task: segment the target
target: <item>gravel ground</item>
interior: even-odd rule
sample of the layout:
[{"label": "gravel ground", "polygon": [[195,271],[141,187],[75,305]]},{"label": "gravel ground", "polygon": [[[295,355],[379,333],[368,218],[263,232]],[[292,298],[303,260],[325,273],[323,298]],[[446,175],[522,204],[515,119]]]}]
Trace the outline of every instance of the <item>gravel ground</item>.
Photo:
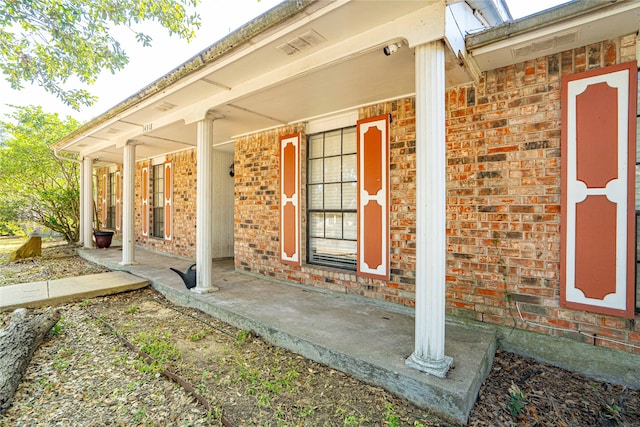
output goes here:
[{"label": "gravel ground", "polygon": [[33,258],[21,259],[11,263],[7,262],[10,251],[16,249],[19,245],[5,243],[4,247],[0,239],[0,286],[5,286],[29,282],[52,280],[61,278],[100,273],[110,271],[103,267],[83,260],[77,256],[76,247],[64,244],[58,241],[48,241],[43,243],[42,256]]},{"label": "gravel ground", "polygon": [[[0,426],[135,426],[142,425],[165,426],[207,425],[244,426],[404,426],[441,425],[435,417],[380,388],[367,385],[349,376],[268,344],[247,331],[241,331],[197,311],[173,306],[152,289],[148,289],[58,307],[63,317],[36,353],[18,390],[12,407],[0,422]],[[592,380],[576,374],[509,353],[498,352],[490,375],[483,385],[468,424],[472,426],[616,426],[640,426],[640,392]],[[71,248],[59,247],[30,262],[8,263],[0,260],[0,278],[13,281],[12,269],[18,270],[22,282],[41,279],[43,271],[54,272],[62,253],[69,262],[60,274],[77,275],[98,267],[74,256]],[[150,365],[141,361],[137,354],[125,346],[123,339],[155,357],[157,362]],[[162,375],[162,370],[172,372],[182,381],[182,386]],[[10,313],[0,314],[0,328],[10,320]],[[195,399],[194,393],[209,405],[209,410]],[[31,277],[25,265],[33,266]]]}]

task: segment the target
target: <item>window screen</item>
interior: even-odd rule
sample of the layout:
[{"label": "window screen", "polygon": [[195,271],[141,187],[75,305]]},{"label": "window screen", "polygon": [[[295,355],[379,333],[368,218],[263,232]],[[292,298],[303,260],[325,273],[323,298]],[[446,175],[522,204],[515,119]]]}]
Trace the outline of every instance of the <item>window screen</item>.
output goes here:
[{"label": "window screen", "polygon": [[356,266],[357,230],[357,173],[356,150],[356,127],[342,129],[311,135],[308,139],[307,187],[308,263],[345,268],[355,270]]}]

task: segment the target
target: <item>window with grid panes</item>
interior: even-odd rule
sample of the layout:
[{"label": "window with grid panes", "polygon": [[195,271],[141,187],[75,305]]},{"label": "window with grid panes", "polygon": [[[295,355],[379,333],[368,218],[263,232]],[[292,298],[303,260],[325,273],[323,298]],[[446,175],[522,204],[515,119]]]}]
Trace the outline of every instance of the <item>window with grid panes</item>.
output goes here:
[{"label": "window with grid panes", "polygon": [[307,218],[308,230],[307,261],[310,263],[355,270],[357,254],[357,173],[356,146],[356,126],[316,134],[308,136],[307,191]]},{"label": "window with grid panes", "polygon": [[152,222],[153,226],[152,233],[152,237],[163,238],[164,236],[164,164],[153,166],[152,189],[153,192],[152,197]]},{"label": "window with grid panes", "polygon": [[107,201],[108,205],[107,207],[106,228],[114,229],[116,225],[115,219],[116,215],[116,184],[115,173],[109,173],[108,176]]}]

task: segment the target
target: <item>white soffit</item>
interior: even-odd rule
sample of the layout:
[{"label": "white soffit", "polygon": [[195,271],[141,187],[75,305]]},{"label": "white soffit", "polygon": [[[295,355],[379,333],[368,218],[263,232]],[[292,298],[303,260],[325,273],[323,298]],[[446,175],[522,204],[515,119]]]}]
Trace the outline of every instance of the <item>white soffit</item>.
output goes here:
[{"label": "white soffit", "polygon": [[632,1],[607,8],[551,25],[545,26],[544,22],[540,22],[540,29],[517,35],[476,48],[470,48],[471,54],[482,71],[486,71],[587,45],[620,36],[637,32],[640,28],[640,1]]},{"label": "white soffit", "polygon": [[[438,2],[409,1],[369,2],[357,1],[337,1],[315,11],[311,14],[277,26],[254,38],[247,44],[213,62],[206,67],[185,77],[109,120],[87,131],[64,148],[71,151],[74,145],[90,141],[91,151],[108,150],[118,140],[143,139],[144,143],[136,151],[146,155],[154,148],[161,135],[166,137],[166,143],[157,145],[172,148],[170,140],[191,141],[191,137],[170,136],[181,128],[190,133],[183,124],[212,108],[219,119],[214,124],[215,143],[226,142],[233,136],[276,126],[304,117],[316,116],[382,99],[394,98],[414,91],[414,59],[412,49],[405,44],[394,56],[386,57],[382,52],[382,44],[399,40],[406,30],[416,39],[436,35],[445,22],[431,24],[431,17],[439,14]],[[285,43],[300,46],[299,38],[310,46],[290,56],[277,49]],[[110,129],[119,129],[122,123],[127,124],[121,135],[110,134]],[[92,136],[105,141],[96,144]],[[177,127],[164,127],[175,121]],[[407,16],[420,21],[407,21]]]},{"label": "white soffit", "polygon": [[295,122],[308,117],[316,117],[330,112],[341,111],[357,105],[364,105],[384,99],[389,99],[415,91],[415,71],[413,50],[405,46],[400,49],[392,56],[385,56],[381,49],[351,59],[324,69],[304,75],[234,101],[234,105],[279,118],[286,122]]}]

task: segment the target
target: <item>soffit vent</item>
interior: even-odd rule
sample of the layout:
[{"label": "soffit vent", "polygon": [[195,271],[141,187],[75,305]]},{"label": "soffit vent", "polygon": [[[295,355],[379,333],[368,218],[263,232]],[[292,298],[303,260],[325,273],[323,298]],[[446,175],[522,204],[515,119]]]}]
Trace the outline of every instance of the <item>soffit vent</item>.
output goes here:
[{"label": "soffit vent", "polygon": [[519,58],[531,56],[533,54],[537,54],[552,50],[562,46],[576,42],[579,37],[578,31],[575,31],[563,34],[549,38],[516,48],[512,49],[512,54],[514,58]]},{"label": "soffit vent", "polygon": [[168,111],[176,107],[177,105],[167,102],[163,102],[153,107],[155,109],[164,112]]},{"label": "soffit vent", "polygon": [[307,32],[278,46],[277,45],[277,49],[287,55],[293,55],[298,53],[309,48],[314,47],[327,40],[313,29]]},{"label": "soffit vent", "polygon": [[110,134],[116,134],[120,132],[121,132],[121,130],[116,128],[108,128],[107,133]]}]

